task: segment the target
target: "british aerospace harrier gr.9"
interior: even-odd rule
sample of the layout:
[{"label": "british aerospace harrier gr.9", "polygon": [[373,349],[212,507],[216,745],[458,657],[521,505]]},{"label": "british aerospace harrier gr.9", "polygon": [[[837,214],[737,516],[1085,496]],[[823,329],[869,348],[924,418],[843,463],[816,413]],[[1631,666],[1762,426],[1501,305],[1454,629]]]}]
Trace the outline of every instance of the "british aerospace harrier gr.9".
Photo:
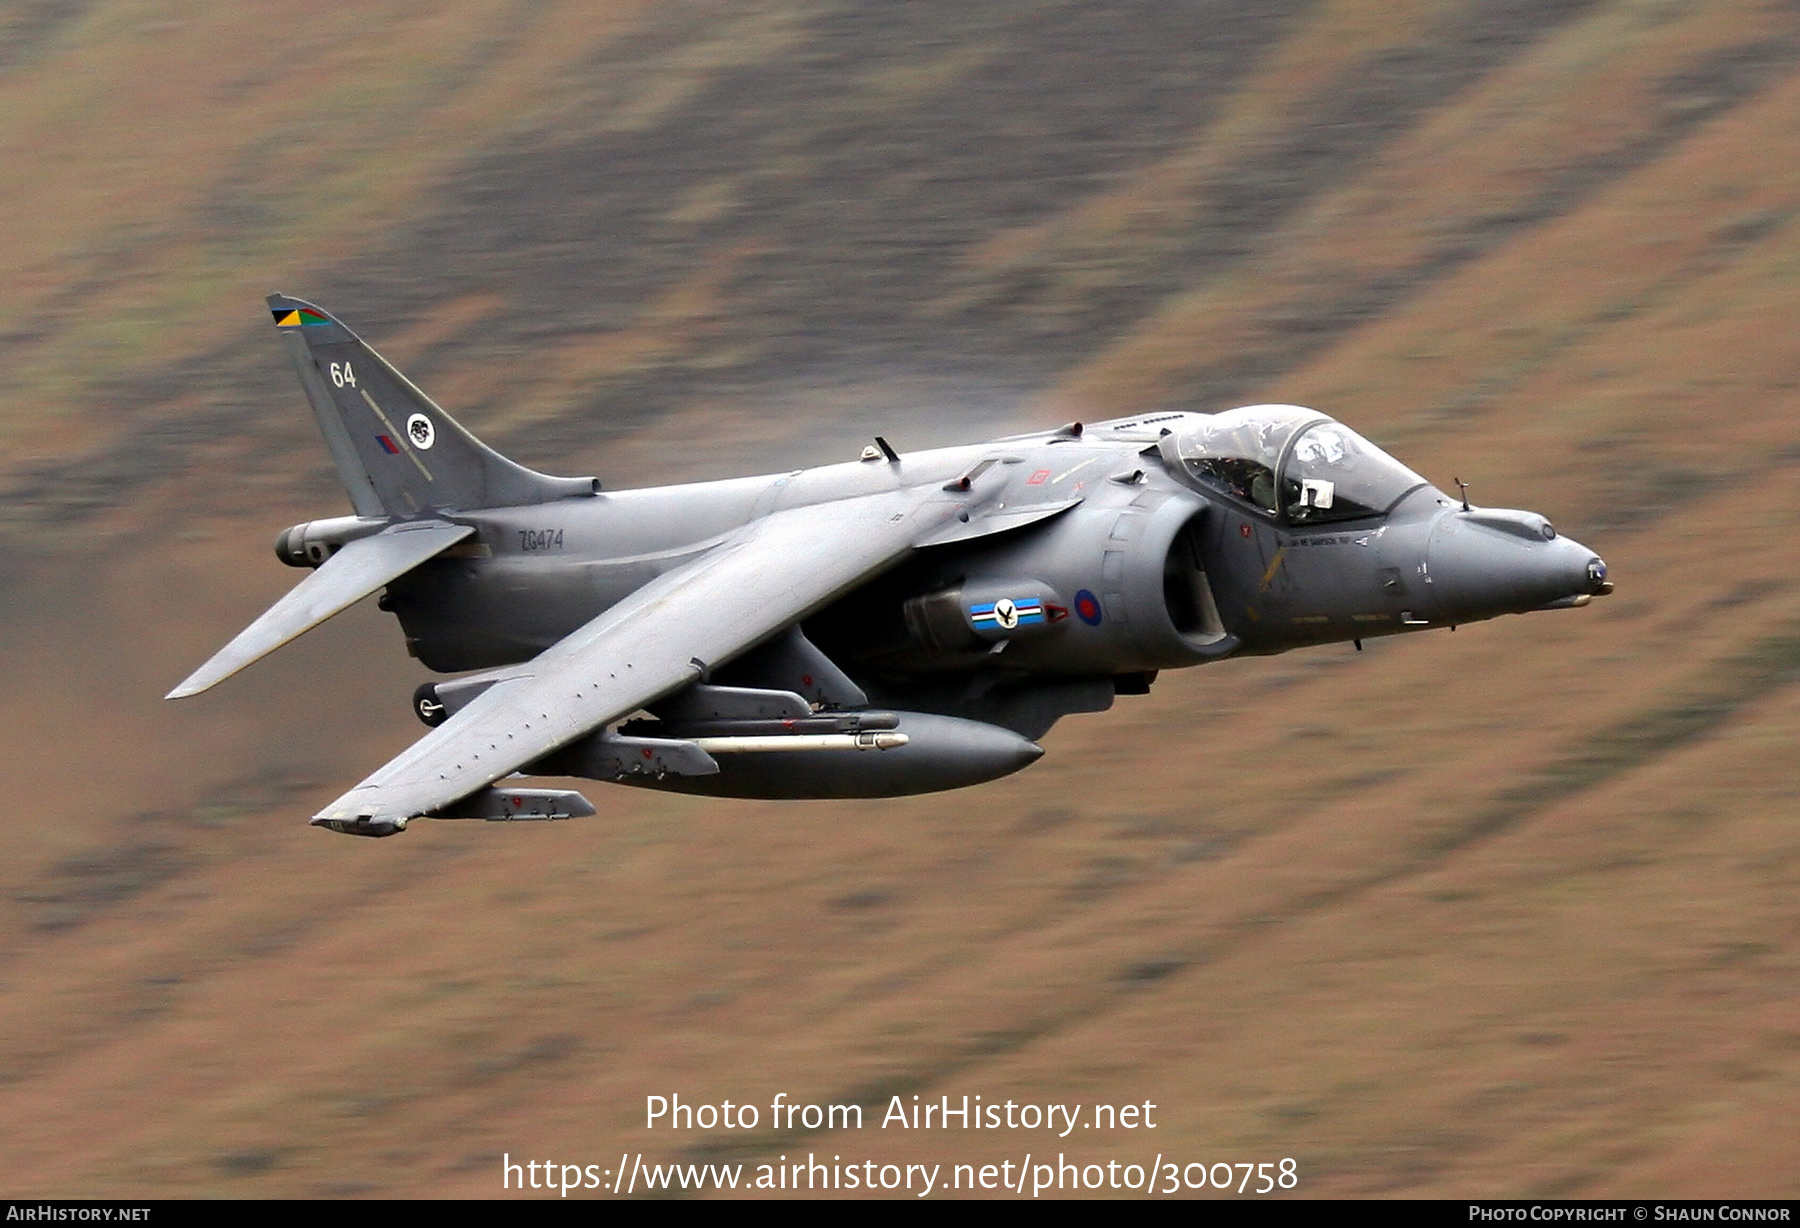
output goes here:
[{"label": "british aerospace harrier gr.9", "polygon": [[1036,742],[1063,715],[1109,709],[1117,695],[1145,694],[1159,670],[1586,604],[1612,589],[1603,560],[1532,512],[1473,507],[1447,495],[1338,421],[1295,405],[1256,405],[1213,414],[1168,412],[902,455],[878,437],[856,461],[777,475],[635,490],[603,490],[597,479],[544,476],[485,447],[339,321],[311,304],[277,294],[268,300],[355,513],[296,525],[279,534],[278,558],[312,573],[171,693],[171,699],[200,693],[373,592],[402,625],[409,651],[435,672],[480,671],[418,688],[413,706],[431,731],[311,820],[340,833],[386,837],[418,818],[550,819],[595,813],[581,793],[513,786],[515,775],[574,776],[698,794],[790,799],[894,796],[968,786],[1019,771],[1043,754]]}]

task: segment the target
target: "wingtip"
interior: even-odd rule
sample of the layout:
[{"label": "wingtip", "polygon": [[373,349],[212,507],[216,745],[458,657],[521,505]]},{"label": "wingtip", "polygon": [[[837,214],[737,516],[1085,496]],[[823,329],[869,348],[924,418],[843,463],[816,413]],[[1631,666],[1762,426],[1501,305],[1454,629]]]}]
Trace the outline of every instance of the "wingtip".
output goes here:
[{"label": "wingtip", "polygon": [[218,660],[225,650],[220,652],[184,679],[165,696],[165,700],[173,700],[190,697],[209,690],[244,667],[248,662],[221,671]]}]

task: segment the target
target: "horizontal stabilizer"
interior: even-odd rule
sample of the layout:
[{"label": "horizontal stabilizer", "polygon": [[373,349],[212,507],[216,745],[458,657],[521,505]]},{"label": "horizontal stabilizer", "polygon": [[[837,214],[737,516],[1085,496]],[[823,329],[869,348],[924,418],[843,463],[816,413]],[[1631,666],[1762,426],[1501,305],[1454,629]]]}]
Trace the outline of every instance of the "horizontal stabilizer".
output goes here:
[{"label": "horizontal stabilizer", "polygon": [[475,532],[473,527],[436,522],[398,526],[346,544],[165,697],[173,700],[200,693],[340,612]]}]

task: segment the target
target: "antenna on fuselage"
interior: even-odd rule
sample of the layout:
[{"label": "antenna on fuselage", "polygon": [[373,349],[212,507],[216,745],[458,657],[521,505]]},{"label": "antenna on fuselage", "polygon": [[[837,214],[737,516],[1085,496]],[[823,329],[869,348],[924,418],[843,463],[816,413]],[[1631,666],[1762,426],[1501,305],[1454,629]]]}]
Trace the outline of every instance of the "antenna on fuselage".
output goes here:
[{"label": "antenna on fuselage", "polygon": [[1453,476],[1453,483],[1457,485],[1461,489],[1462,497],[1462,505],[1461,510],[1467,512],[1472,510],[1467,496],[1468,484]]}]

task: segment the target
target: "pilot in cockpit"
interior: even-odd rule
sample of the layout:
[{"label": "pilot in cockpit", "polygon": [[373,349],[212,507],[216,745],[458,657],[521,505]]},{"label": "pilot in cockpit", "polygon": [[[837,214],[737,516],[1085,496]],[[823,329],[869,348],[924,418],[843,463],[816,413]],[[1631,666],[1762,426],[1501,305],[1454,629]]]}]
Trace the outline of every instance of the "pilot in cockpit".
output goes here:
[{"label": "pilot in cockpit", "polygon": [[1165,442],[1179,462],[1175,470],[1197,486],[1225,494],[1294,525],[1380,516],[1425,480],[1345,426],[1316,411],[1285,405],[1249,406],[1205,417]]}]

